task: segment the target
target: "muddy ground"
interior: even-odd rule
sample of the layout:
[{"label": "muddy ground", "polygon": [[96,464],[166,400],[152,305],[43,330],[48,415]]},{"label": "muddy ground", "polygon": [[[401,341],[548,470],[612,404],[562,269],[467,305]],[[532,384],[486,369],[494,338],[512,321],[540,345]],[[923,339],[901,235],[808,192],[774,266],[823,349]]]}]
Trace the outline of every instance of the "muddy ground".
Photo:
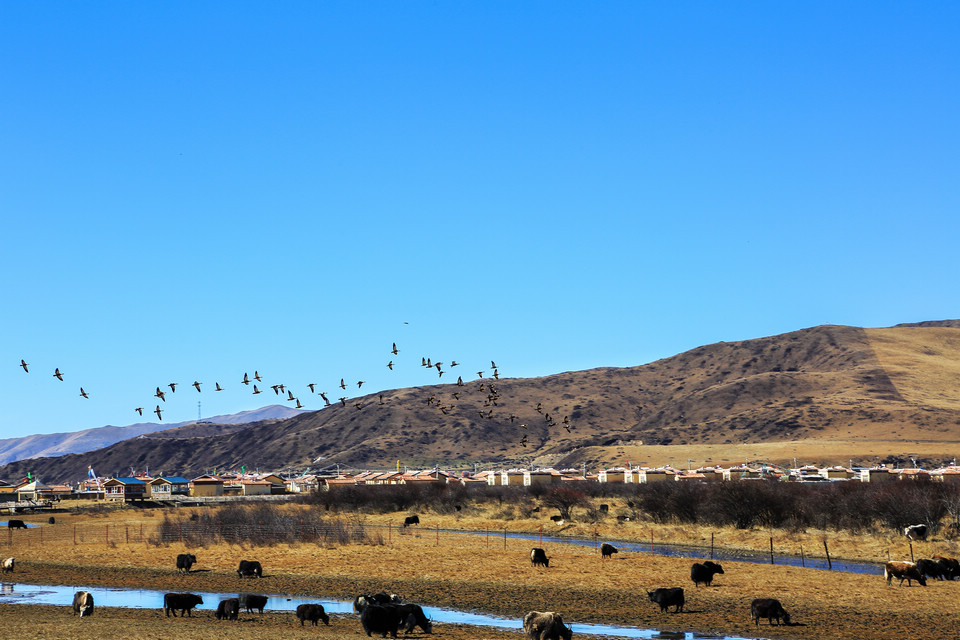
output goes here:
[{"label": "muddy ground", "polygon": [[[258,548],[224,545],[188,548],[178,543],[160,547],[142,542],[114,544],[83,543],[3,544],[0,554],[17,556],[16,572],[2,577],[4,581],[89,587],[108,586],[140,587],[168,591],[238,592],[243,591],[349,600],[358,594],[383,589],[400,594],[408,601],[519,618],[528,610],[556,610],[574,625],[587,622],[746,637],[822,639],[956,638],[955,619],[960,582],[928,581],[928,587],[887,585],[881,575],[858,575],[785,566],[724,562],[725,574],[717,576],[711,588],[695,588],[688,576],[692,560],[624,552],[604,561],[592,547],[545,545],[551,559],[549,569],[531,567],[529,559],[530,541],[464,536],[437,537],[424,529],[393,535],[386,544],[350,544],[342,546],[284,545]],[[209,610],[185,620],[164,619],[161,610],[98,609],[93,619],[76,620],[67,607],[0,605],[0,636],[19,638],[170,638],[203,640],[230,636],[255,640],[306,635],[356,638],[361,632],[356,616],[333,617],[331,627],[301,629],[290,612],[242,616],[239,623],[217,622]],[[756,627],[749,616],[749,602],[756,597],[777,597],[798,624],[787,627]],[[646,598],[646,590],[682,585],[688,604],[682,613],[663,613]],[[443,638],[519,638],[516,632],[437,623],[433,635]],[[258,559],[264,566],[263,579],[238,579],[235,566],[240,559]],[[176,574],[175,555],[190,551],[199,559],[190,575]]]}]

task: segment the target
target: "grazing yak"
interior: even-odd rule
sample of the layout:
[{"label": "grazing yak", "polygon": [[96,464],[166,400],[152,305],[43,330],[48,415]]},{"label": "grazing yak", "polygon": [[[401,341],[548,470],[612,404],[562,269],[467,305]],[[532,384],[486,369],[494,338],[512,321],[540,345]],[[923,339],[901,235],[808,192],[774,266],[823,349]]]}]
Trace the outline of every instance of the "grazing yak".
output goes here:
[{"label": "grazing yak", "polygon": [[229,598],[219,602],[215,615],[217,620],[238,620],[239,609],[240,607],[238,598]]},{"label": "grazing yak", "polygon": [[0,566],[0,573],[13,572],[15,567],[15,557],[5,558]]},{"label": "grazing yak", "polygon": [[190,593],[166,593],[163,598],[165,615],[169,617],[172,611],[174,617],[177,617],[177,610],[181,611],[181,618],[185,615],[190,616],[192,608],[204,603],[202,597],[198,595]]},{"label": "grazing yak", "polygon": [[555,612],[540,612],[532,611],[525,616],[523,622],[523,627],[529,637],[541,640],[571,640],[572,636],[572,628],[565,625],[561,615]]},{"label": "grazing yak", "polygon": [[685,602],[683,589],[679,587],[671,588],[658,588],[651,592],[647,592],[650,601],[659,604],[661,612],[666,612],[669,606],[675,606],[674,613],[682,611]]},{"label": "grazing yak", "polygon": [[28,527],[26,523],[22,520],[18,519],[9,519],[7,525],[9,529],[27,529]]},{"label": "grazing yak", "polygon": [[372,604],[369,604],[363,607],[360,616],[361,624],[364,632],[368,637],[373,633],[379,633],[384,638],[389,632],[393,638],[396,638],[399,627],[404,622],[405,616],[400,612],[396,606]]},{"label": "grazing yak", "polygon": [[722,567],[719,563],[715,563],[711,561],[705,561],[702,563],[694,563],[691,568],[691,578],[694,582],[697,588],[702,581],[707,587],[711,586],[712,581],[714,574],[723,574],[724,572]]},{"label": "grazing yak", "polygon": [[917,569],[923,576],[940,580],[944,579],[944,573],[943,568],[937,560],[922,558],[916,561],[916,565]]},{"label": "grazing yak", "polygon": [[428,634],[432,634],[432,622],[425,614],[420,605],[408,603],[406,604],[386,605],[389,606],[394,606],[399,612],[406,625],[405,632],[407,634],[411,633],[415,627],[419,626],[424,633]]},{"label": "grazing yak", "polygon": [[533,566],[541,565],[544,567],[549,568],[549,558],[545,554],[544,548],[532,548],[530,555],[531,562]]},{"label": "grazing yak", "polygon": [[784,625],[790,625],[790,616],[783,608],[780,602],[775,599],[763,598],[765,599],[754,599],[751,604],[751,615],[758,627],[760,618],[767,618],[770,625],[773,625],[773,619],[777,619],[777,625],[780,626],[782,618]]},{"label": "grazing yak", "polygon": [[406,527],[414,525],[420,525],[420,520],[417,514],[416,515],[408,516],[404,519],[403,527]]},{"label": "grazing yak", "polygon": [[73,615],[79,614],[81,618],[87,616],[93,615],[94,609],[94,600],[92,594],[86,591],[81,590],[76,592],[74,596],[72,605],[73,611]]},{"label": "grazing yak", "polygon": [[322,605],[318,604],[299,604],[296,609],[295,615],[300,621],[302,627],[306,621],[311,621],[313,626],[317,626],[319,620],[323,621],[325,625],[329,626],[329,617],[326,613]]},{"label": "grazing yak", "polygon": [[612,545],[607,543],[602,543],[601,548],[600,547],[602,559],[611,558],[613,554],[618,553],[618,549]]},{"label": "grazing yak", "polygon": [[904,580],[908,580],[908,586],[911,586],[911,580],[915,580],[922,586],[926,586],[926,581],[924,577],[917,568],[914,562],[893,561],[885,563],[884,576],[889,586],[894,578],[899,578],[900,582],[898,586],[902,586]]},{"label": "grazing yak", "polygon": [[934,555],[933,558],[937,563],[941,570],[943,577],[948,580],[953,580],[960,577],[960,561],[954,558],[945,557],[940,555]]},{"label": "grazing yak", "polygon": [[530,611],[523,617],[523,629],[530,640],[572,640],[572,629],[565,625],[560,614],[553,612]]},{"label": "grazing yak", "polygon": [[240,560],[237,572],[240,578],[247,577],[251,577],[262,578],[262,567],[259,561]]},{"label": "grazing yak", "polygon": [[264,595],[257,594],[241,593],[239,596],[239,606],[248,613],[252,613],[254,609],[257,609],[261,616],[269,598]]},{"label": "grazing yak", "polygon": [[904,529],[904,535],[909,539],[915,541],[925,541],[928,533],[928,526],[924,524],[910,525]]},{"label": "grazing yak", "polygon": [[195,555],[187,553],[188,554],[178,554],[176,561],[177,573],[190,573],[193,564],[196,563],[196,559]]}]

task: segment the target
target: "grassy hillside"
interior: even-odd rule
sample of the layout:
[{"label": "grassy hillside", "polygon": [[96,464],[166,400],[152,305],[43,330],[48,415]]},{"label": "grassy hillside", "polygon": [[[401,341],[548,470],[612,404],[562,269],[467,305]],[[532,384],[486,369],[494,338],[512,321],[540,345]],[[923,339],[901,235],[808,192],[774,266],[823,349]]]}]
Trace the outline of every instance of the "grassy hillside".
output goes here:
[{"label": "grassy hillside", "polygon": [[656,450],[672,452],[673,461],[742,460],[744,448],[780,443],[777,460],[806,459],[810,451],[826,462],[846,462],[850,457],[871,459],[912,453],[927,457],[953,457],[960,438],[960,401],[952,391],[960,386],[960,322],[947,321],[881,329],[821,326],[765,338],[705,346],[639,367],[594,369],[529,379],[481,379],[402,389],[356,398],[286,420],[253,424],[239,431],[193,428],[189,437],[150,436],[86,454],[20,462],[0,469],[0,477],[15,477],[29,470],[49,481],[83,478],[89,463],[102,473],[134,467],[188,474],[245,464],[249,468],[317,467],[333,463],[362,468],[393,466],[397,460],[409,466],[497,463],[511,464],[552,463],[565,464],[664,463],[651,455]]}]

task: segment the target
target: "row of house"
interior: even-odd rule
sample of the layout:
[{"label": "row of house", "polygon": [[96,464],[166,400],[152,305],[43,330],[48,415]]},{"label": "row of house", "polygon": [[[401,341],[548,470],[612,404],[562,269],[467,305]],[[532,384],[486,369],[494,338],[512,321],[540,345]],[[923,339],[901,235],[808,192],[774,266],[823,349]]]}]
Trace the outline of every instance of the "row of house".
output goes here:
[{"label": "row of house", "polygon": [[26,502],[78,498],[91,498],[109,501],[151,500],[155,501],[172,500],[182,497],[224,497],[293,494],[361,485],[404,485],[436,483],[470,486],[539,486],[563,483],[589,482],[639,484],[665,481],[688,482],[713,482],[767,479],[804,482],[820,482],[858,480],[864,482],[878,482],[898,480],[926,480],[944,482],[960,482],[960,467],[952,466],[931,470],[917,469],[897,469],[884,466],[864,468],[806,466],[792,469],[766,464],[744,464],[727,468],[711,467],[684,470],[671,467],[617,467],[592,473],[579,469],[510,469],[493,471],[450,473],[438,469],[418,471],[366,471],[356,474],[339,474],[328,477],[309,474],[288,478],[275,474],[206,474],[190,479],[172,475],[92,478],[77,485],[46,485],[36,480],[24,480],[18,483],[0,482],[0,503],[8,501]]}]

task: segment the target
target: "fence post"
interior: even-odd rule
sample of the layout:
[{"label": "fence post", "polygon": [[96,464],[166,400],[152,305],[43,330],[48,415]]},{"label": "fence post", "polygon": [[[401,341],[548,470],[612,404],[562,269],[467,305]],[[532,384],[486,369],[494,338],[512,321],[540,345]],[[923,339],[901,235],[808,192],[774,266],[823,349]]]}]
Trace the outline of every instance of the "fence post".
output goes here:
[{"label": "fence post", "polygon": [[75,546],[77,543],[77,537],[76,532],[77,534],[77,528],[76,523],[73,527],[73,541]]},{"label": "fence post", "polygon": [[805,568],[805,564],[804,553],[802,543],[800,546],[801,566]]},{"label": "fence post", "polygon": [[140,531],[139,540],[142,544],[143,540],[143,523],[141,523],[140,526]]},{"label": "fence post", "polygon": [[503,531],[504,536],[503,541],[504,539],[504,550],[506,550],[507,544],[507,532],[505,527]]},{"label": "fence post", "polygon": [[178,542],[182,542],[182,521],[178,521]]},{"label": "fence post", "polygon": [[711,532],[711,540],[710,555],[710,559],[713,560],[714,558],[714,532]]},{"label": "fence post", "polygon": [[542,523],[539,527],[539,542],[538,546],[542,547],[542,532],[543,526]]},{"label": "fence post", "polygon": [[596,527],[595,526],[594,536],[594,540],[595,550],[598,546],[598,531]]},{"label": "fence post", "polygon": [[436,528],[436,545],[434,546],[439,546],[439,523],[437,523]]},{"label": "fence post", "polygon": [[108,524],[106,525],[105,526],[105,543],[109,545],[109,524]]},{"label": "fence post", "polygon": [[126,542],[128,545],[130,541],[129,532],[129,525],[125,525],[125,532]]},{"label": "fence post", "polygon": [[915,562],[914,557],[914,553],[912,543],[912,541],[910,541],[909,544],[910,552],[911,562]]},{"label": "fence post", "polygon": [[392,521],[388,523],[388,544],[392,543]]},{"label": "fence post", "polygon": [[823,543],[825,550],[828,565],[828,569],[832,570],[832,565],[829,553],[828,546],[826,538],[824,538]]},{"label": "fence post", "polygon": [[774,564],[773,539],[771,535],[770,540],[770,565]]},{"label": "fence post", "polygon": [[487,525],[486,528],[486,546],[489,550],[489,525]]}]

